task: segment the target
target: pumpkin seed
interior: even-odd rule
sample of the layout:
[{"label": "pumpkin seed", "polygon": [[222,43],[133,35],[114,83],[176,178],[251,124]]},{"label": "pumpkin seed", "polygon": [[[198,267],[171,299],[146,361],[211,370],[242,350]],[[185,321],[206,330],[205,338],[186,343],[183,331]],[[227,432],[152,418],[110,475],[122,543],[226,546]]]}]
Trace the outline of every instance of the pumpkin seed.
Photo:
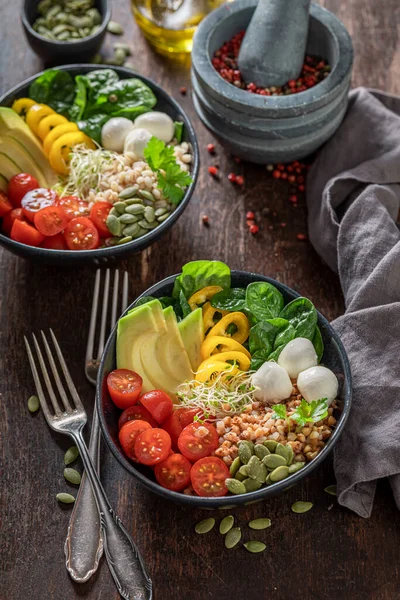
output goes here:
[{"label": "pumpkin seed", "polygon": [[235,477],[234,478],[241,482],[243,482],[246,478],[247,480],[247,475],[242,475],[244,474],[240,473],[240,469],[235,475]]},{"label": "pumpkin seed", "polygon": [[76,460],[79,455],[79,451],[77,447],[75,446],[71,446],[66,452],[64,456],[64,465],[68,465],[72,463]]},{"label": "pumpkin seed", "polygon": [[143,229],[150,230],[154,229],[158,224],[156,221],[150,223],[145,219],[143,219],[138,222],[138,223]]},{"label": "pumpkin seed", "polygon": [[160,217],[164,215],[164,214],[168,212],[168,209],[164,207],[162,207],[155,210],[155,215],[156,217]]},{"label": "pumpkin seed", "polygon": [[275,452],[275,449],[278,443],[274,440],[266,440],[263,444],[271,453]]},{"label": "pumpkin seed", "polygon": [[335,485],[330,485],[325,488],[324,491],[331,495],[336,496],[337,496],[337,486]]},{"label": "pumpkin seed", "polygon": [[289,470],[287,466],[279,466],[270,473],[270,481],[274,483],[282,480],[288,477],[289,473]]},{"label": "pumpkin seed", "polygon": [[148,233],[148,231],[140,227],[139,226],[139,231],[132,237],[135,239],[136,239],[142,236],[147,233]]},{"label": "pumpkin seed", "polygon": [[75,502],[75,498],[71,494],[65,493],[59,493],[56,495],[56,499],[60,502],[66,504],[71,504]]},{"label": "pumpkin seed", "polygon": [[249,476],[248,473],[247,465],[242,465],[239,469],[238,473],[239,472],[242,475],[247,478]]},{"label": "pumpkin seed", "polygon": [[115,43],[113,46],[114,50],[123,50],[126,56],[130,56],[132,53],[130,48],[127,44],[119,42],[120,43]]},{"label": "pumpkin seed", "polygon": [[55,36],[59,41],[67,41],[70,37],[70,33],[69,31],[65,31]]},{"label": "pumpkin seed", "polygon": [[32,413],[36,412],[39,408],[40,407],[40,403],[39,399],[36,395],[32,395],[28,400],[27,404],[28,406],[28,410]]},{"label": "pumpkin seed", "polygon": [[258,459],[261,460],[266,456],[270,454],[270,451],[262,444],[256,444],[254,447],[254,451],[255,457],[256,455]]},{"label": "pumpkin seed", "polygon": [[244,484],[247,493],[251,492],[256,491],[261,488],[262,484],[258,479],[252,479],[248,478],[243,481],[243,486]]},{"label": "pumpkin seed", "polygon": [[238,454],[243,464],[247,464],[252,456],[252,451],[251,449],[245,442],[241,441],[238,445]]},{"label": "pumpkin seed", "polygon": [[126,58],[126,54],[125,53],[122,49],[118,49],[114,52],[112,60],[114,65],[118,66],[122,66],[124,63]]},{"label": "pumpkin seed", "polygon": [[65,468],[63,474],[64,474],[64,478],[69,482],[76,485],[79,485],[81,481],[81,474],[76,470],[72,468]]},{"label": "pumpkin seed", "polygon": [[268,474],[268,475],[265,482],[266,485],[271,485],[272,483],[271,479],[270,478],[270,474]]},{"label": "pumpkin seed", "polygon": [[107,241],[106,247],[110,246],[114,246],[118,244],[121,238],[119,237],[110,237],[112,238],[108,238]]},{"label": "pumpkin seed", "polygon": [[241,466],[241,461],[239,457],[236,457],[230,466],[230,473],[232,477],[234,477]]},{"label": "pumpkin seed", "polygon": [[97,53],[91,60],[90,62],[93,64],[102,64],[102,57],[100,53]]},{"label": "pumpkin seed", "polygon": [[200,534],[204,534],[209,532],[210,531],[211,531],[215,524],[215,519],[213,518],[208,518],[201,521],[195,525],[195,529],[196,533]]},{"label": "pumpkin seed", "polygon": [[291,507],[292,512],[299,514],[301,514],[309,511],[313,506],[314,505],[310,502],[296,501]]},{"label": "pumpkin seed", "polygon": [[133,223],[133,224],[125,226],[122,230],[122,235],[125,236],[132,236],[132,237],[137,234],[140,230],[140,227],[138,223]]},{"label": "pumpkin seed", "polygon": [[92,8],[87,11],[87,14],[91,19],[94,25],[100,25],[102,22],[102,17],[99,11],[95,8]]},{"label": "pumpkin seed", "polygon": [[120,214],[117,210],[117,209],[113,207],[110,211],[109,210],[108,216],[110,215],[114,216],[119,217],[119,213]]},{"label": "pumpkin seed", "polygon": [[121,238],[116,245],[122,245],[129,242],[133,240],[132,236],[126,236],[122,238]]},{"label": "pumpkin seed", "polygon": [[289,474],[291,474],[295,473],[300,470],[305,466],[305,462],[293,462],[289,467]]},{"label": "pumpkin seed", "polygon": [[251,541],[246,543],[245,542],[244,546],[249,552],[254,553],[258,553],[262,552],[266,549],[266,545],[263,543],[259,541]]},{"label": "pumpkin seed", "polygon": [[107,26],[107,31],[112,34],[117,35],[123,35],[124,31],[122,27],[118,22],[114,21],[109,21],[108,25]]},{"label": "pumpkin seed", "polygon": [[170,215],[171,214],[167,213],[157,218],[157,221],[160,223],[164,222]]},{"label": "pumpkin seed", "polygon": [[259,518],[253,520],[249,522],[249,526],[251,529],[258,530],[263,530],[271,526],[271,520],[268,518]]},{"label": "pumpkin seed", "polygon": [[219,532],[223,535],[227,534],[232,528],[234,523],[234,518],[231,514],[222,519],[219,526]]},{"label": "pumpkin seed", "polygon": [[294,459],[294,452],[291,446],[289,445],[285,446],[287,447],[289,452],[288,453],[287,465],[290,466],[292,463]]},{"label": "pumpkin seed", "polygon": [[118,201],[113,206],[119,214],[123,214],[124,213],[127,206],[126,202]]},{"label": "pumpkin seed", "polygon": [[287,465],[291,464],[294,454],[292,449],[291,446],[284,445],[280,443],[278,443],[275,450],[276,455],[278,455],[282,456],[285,460]]},{"label": "pumpkin seed", "polygon": [[125,212],[132,215],[141,214],[144,212],[145,208],[142,204],[132,204],[127,206]]},{"label": "pumpkin seed", "polygon": [[152,202],[154,202],[154,196],[149,192],[145,190],[140,190],[138,191],[139,195],[148,200]]},{"label": "pumpkin seed", "polygon": [[106,220],[106,225],[112,235],[117,237],[121,235],[121,224],[118,218],[114,215],[109,213]]},{"label": "pumpkin seed", "polygon": [[227,549],[231,549],[236,546],[239,542],[241,538],[242,533],[240,527],[235,527],[229,530],[225,537],[225,546]]},{"label": "pumpkin seed", "polygon": [[135,185],[125,188],[118,194],[119,198],[124,199],[128,199],[133,198],[137,191],[138,191],[139,187],[136,183]]},{"label": "pumpkin seed", "polygon": [[236,495],[246,493],[246,489],[243,483],[241,482],[236,479],[230,478],[225,479],[225,484],[228,490],[232,493]]},{"label": "pumpkin seed", "polygon": [[249,461],[247,465],[247,470],[249,478],[256,479],[262,483],[264,483],[267,476],[267,468],[262,463],[256,456],[252,456]]},{"label": "pumpkin seed", "polygon": [[132,198],[125,200],[125,204],[128,206],[134,204],[143,204],[143,200],[141,198],[135,197],[136,198]]},{"label": "pumpkin seed", "polygon": [[286,462],[285,458],[280,455],[272,454],[270,454],[263,458],[262,463],[269,469],[273,470],[281,466],[285,466]]},{"label": "pumpkin seed", "polygon": [[127,224],[132,224],[137,222],[138,218],[132,214],[126,213],[127,214],[122,214],[119,218],[120,223]]},{"label": "pumpkin seed", "polygon": [[147,222],[149,223],[153,223],[155,219],[155,211],[153,207],[151,206],[146,206],[146,208],[144,210],[144,216]]}]

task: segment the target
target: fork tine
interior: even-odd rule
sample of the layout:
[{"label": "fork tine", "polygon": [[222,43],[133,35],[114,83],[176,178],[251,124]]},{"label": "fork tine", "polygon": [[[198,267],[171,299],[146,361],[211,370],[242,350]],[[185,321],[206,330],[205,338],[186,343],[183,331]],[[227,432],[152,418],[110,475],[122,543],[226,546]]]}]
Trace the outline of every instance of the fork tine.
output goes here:
[{"label": "fork tine", "polygon": [[112,307],[111,314],[111,328],[112,330],[116,322],[117,316],[118,295],[119,287],[119,271],[117,268],[115,271],[113,289]]},{"label": "fork tine", "polygon": [[85,410],[80,399],[64,359],[60,348],[56,338],[51,328],[50,333],[53,341],[60,364],[68,387],[70,393],[74,401],[76,408],[85,412]]},{"label": "fork tine", "polygon": [[122,314],[126,311],[128,304],[128,272],[126,271],[124,272],[123,283],[122,303],[122,307],[121,314]]},{"label": "fork tine", "polygon": [[54,378],[65,409],[67,412],[71,412],[72,408],[66,395],[65,390],[60,378],[49,346],[47,340],[43,331],[41,333],[47,355]]},{"label": "fork tine", "polygon": [[98,306],[100,283],[100,279],[101,273],[100,269],[97,269],[96,274],[92,305],[90,324],[87,344],[86,355],[86,362],[92,361],[93,357],[94,341],[95,335]]},{"label": "fork tine", "polygon": [[59,407],[56,396],[55,396],[53,387],[50,379],[48,373],[46,366],[40,347],[34,334],[32,334],[33,339],[42,373],[49,395],[52,403],[55,414],[57,417],[61,417],[62,414]]},{"label": "fork tine", "polygon": [[26,336],[24,336],[25,345],[32,373],[40,403],[42,409],[47,422],[51,422],[52,416],[49,410],[47,402],[45,398],[39,375],[36,366],[30,346]]},{"label": "fork tine", "polygon": [[108,268],[106,271],[104,287],[103,294],[103,303],[102,308],[101,323],[99,341],[97,359],[99,361],[101,357],[104,347],[106,323],[108,304],[109,291],[110,277],[110,271]]}]

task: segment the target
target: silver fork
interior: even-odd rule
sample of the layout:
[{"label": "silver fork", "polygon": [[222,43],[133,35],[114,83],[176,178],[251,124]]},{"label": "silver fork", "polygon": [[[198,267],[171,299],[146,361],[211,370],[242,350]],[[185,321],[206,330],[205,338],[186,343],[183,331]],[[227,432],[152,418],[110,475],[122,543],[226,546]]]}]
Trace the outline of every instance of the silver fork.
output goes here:
[{"label": "silver fork", "polygon": [[51,401],[52,411],[46,398],[33,354],[28,341],[25,336],[26,348],[37,392],[44,415],[49,426],[57,432],[71,436],[79,450],[97,505],[100,517],[100,525],[103,533],[105,553],[109,568],[121,597],[127,600],[152,600],[152,582],[146,571],[144,563],[133,540],[111,507],[94,467],[82,435],[82,431],[87,421],[87,416],[69,372],[54,333],[50,329],[50,334],[55,348],[55,352],[69,392],[68,397],[53,355],[45,335],[42,330],[43,343],[55,384],[59,395],[58,400],[40,347],[34,333],[32,335],[39,365]]},{"label": "silver fork", "polygon": [[[96,504],[89,481],[84,473],[71,517],[64,549],[66,558],[66,567],[72,578],[79,583],[87,581],[97,569],[103,550],[103,542]],[[101,270],[97,269],[96,273],[88,338],[85,361],[85,373],[88,380],[95,386],[106,337],[107,321],[110,290],[110,269],[105,270],[100,327],[97,351],[95,356],[94,351],[95,339],[101,280]],[[116,323],[118,316],[126,310],[128,302],[128,272],[124,273],[123,277],[121,309],[118,313],[119,281],[119,271],[115,269],[113,285],[110,326],[110,331]],[[94,410],[89,445],[89,453],[98,473],[100,473],[100,430],[97,410]]]}]

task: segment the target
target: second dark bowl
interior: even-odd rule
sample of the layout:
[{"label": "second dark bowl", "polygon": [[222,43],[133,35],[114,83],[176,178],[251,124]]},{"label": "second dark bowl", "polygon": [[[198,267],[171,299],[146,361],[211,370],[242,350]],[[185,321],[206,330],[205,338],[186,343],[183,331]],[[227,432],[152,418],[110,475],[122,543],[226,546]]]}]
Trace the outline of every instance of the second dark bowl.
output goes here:
[{"label": "second dark bowl", "polygon": [[[108,446],[115,457],[126,470],[146,488],[162,498],[187,506],[215,509],[228,509],[253,503],[284,492],[306,477],[324,460],[334,447],[342,432],[349,414],[351,404],[352,390],[350,366],[346,352],[339,338],[327,320],[318,311],[318,325],[321,331],[325,347],[322,362],[335,373],[339,381],[339,407],[340,415],[332,435],[319,455],[302,469],[285,480],[253,492],[235,496],[227,496],[219,498],[204,498],[171,491],[160,486],[156,481],[150,468],[133,464],[123,454],[118,438],[118,420],[120,412],[109,397],[106,381],[107,375],[116,368],[115,355],[117,331],[115,327],[107,342],[102,358],[97,380],[96,401],[102,432]],[[298,297],[298,293],[286,286],[265,276],[243,271],[231,271],[232,287],[245,287],[254,281],[266,281],[277,287],[284,297],[286,303]],[[145,291],[127,310],[132,309],[141,297],[149,295],[156,297],[167,296],[171,294],[176,275],[167,278]]]}]

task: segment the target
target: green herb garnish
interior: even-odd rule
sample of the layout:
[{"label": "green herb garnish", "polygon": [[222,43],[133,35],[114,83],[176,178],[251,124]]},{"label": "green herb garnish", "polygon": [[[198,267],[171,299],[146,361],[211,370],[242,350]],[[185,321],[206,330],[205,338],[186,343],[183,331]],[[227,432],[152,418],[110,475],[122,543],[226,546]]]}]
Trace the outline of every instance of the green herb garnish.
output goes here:
[{"label": "green herb garnish", "polygon": [[287,417],[287,410],[286,405],[282,404],[276,404],[272,407],[273,413],[271,416],[272,419],[286,419]]},{"label": "green herb garnish", "polygon": [[[166,146],[164,142],[153,136],[147,145],[144,151],[145,158],[151,169],[158,174],[158,187],[169,200],[172,204],[178,204],[184,196],[184,188],[188,186],[192,181],[191,177],[187,172],[182,170],[176,161],[173,146]],[[162,170],[165,174],[160,172]]]},{"label": "green herb garnish", "polygon": [[303,426],[308,422],[312,422],[311,423],[320,421],[326,418],[328,414],[328,406],[327,397],[322,399],[313,401],[309,403],[306,400],[302,399],[300,404],[290,418],[298,423],[298,425]]}]

